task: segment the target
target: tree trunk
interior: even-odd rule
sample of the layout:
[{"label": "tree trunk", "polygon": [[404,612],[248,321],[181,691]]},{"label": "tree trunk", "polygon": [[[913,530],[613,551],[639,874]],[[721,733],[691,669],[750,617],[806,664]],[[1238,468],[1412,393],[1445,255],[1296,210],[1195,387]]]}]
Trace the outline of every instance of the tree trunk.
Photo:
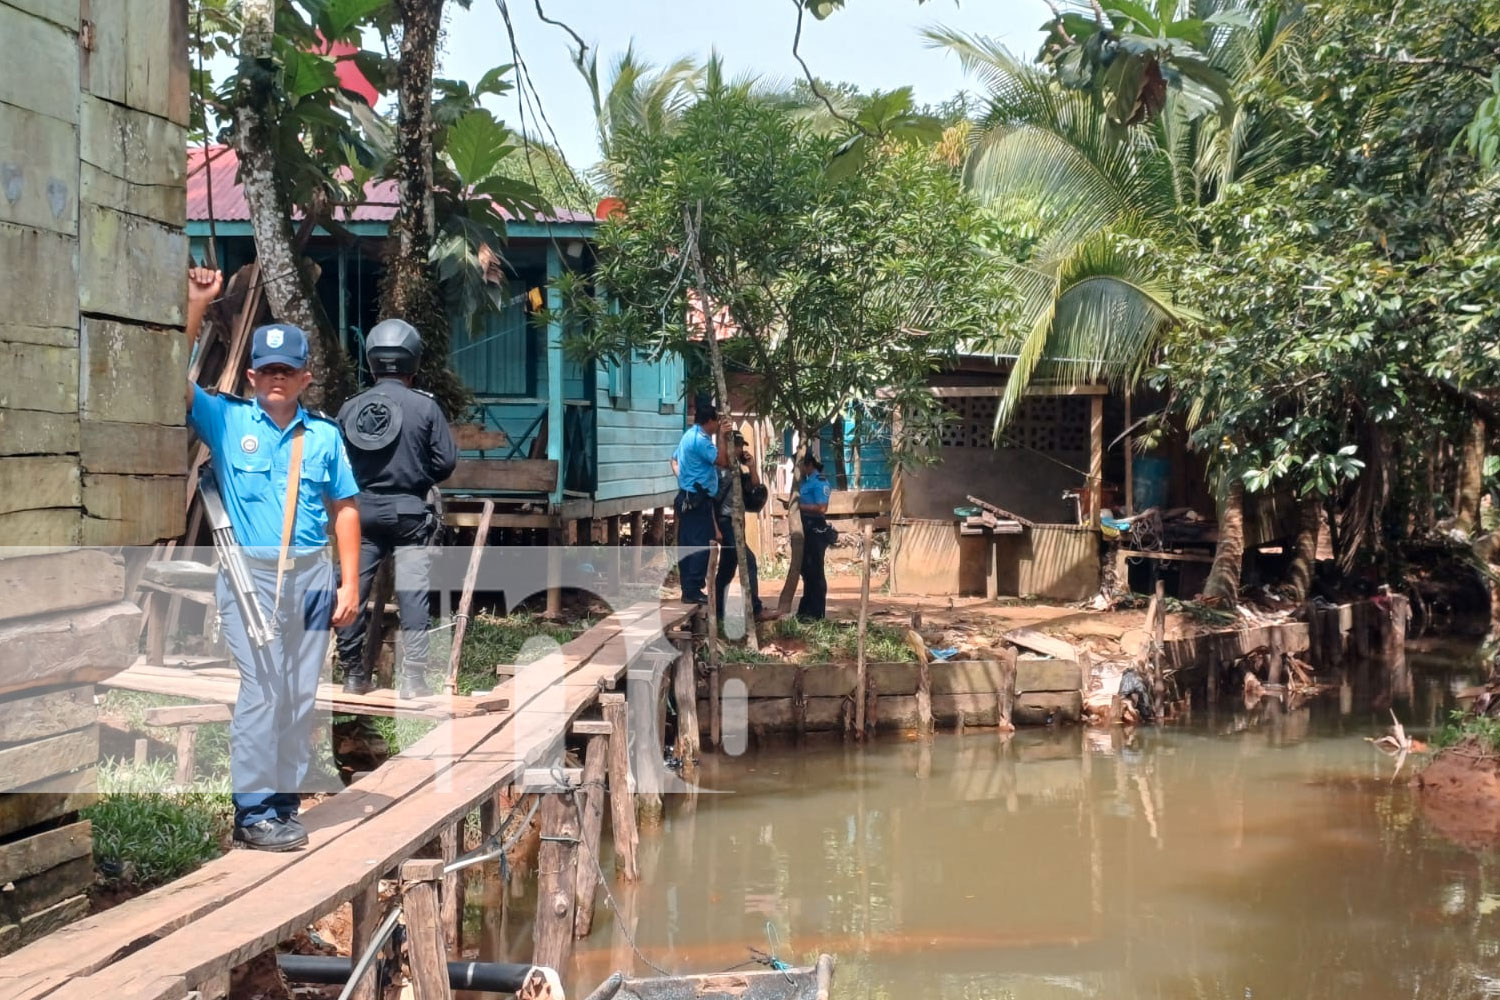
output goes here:
[{"label": "tree trunk", "polygon": [[1459,468],[1456,513],[1456,527],[1471,537],[1476,535],[1480,526],[1480,503],[1482,495],[1486,432],[1485,422],[1482,417],[1474,416],[1466,428]]},{"label": "tree trunk", "polygon": [[434,395],[451,419],[469,403],[469,393],[449,367],[449,328],[440,285],[429,258],[436,230],[433,190],[433,140],[432,93],[437,49],[446,0],[396,0],[403,28],[397,68],[399,105],[394,163],[400,204],[394,224],[395,247],[387,262],[381,290],[382,318],[402,318],[417,328],[423,338],[423,352],[418,375],[419,384]]},{"label": "tree trunk", "polygon": [[[705,337],[708,342],[711,366],[720,403],[727,420],[730,411],[728,390],[722,350],[715,331],[708,285],[699,248],[697,224],[689,210],[685,208],[684,217],[699,296],[704,305]],[[731,478],[732,515],[737,561],[737,575],[741,587],[748,646],[754,651],[759,651],[757,626],[751,594],[743,487],[739,473],[738,455],[730,465],[734,473]],[[715,587],[715,581],[710,579],[707,586]]]},{"label": "tree trunk", "polygon": [[266,298],[275,319],[303,328],[309,339],[309,367],[317,379],[303,398],[310,407],[333,410],[354,391],[354,381],[346,355],[317,298],[309,264],[298,251],[291,222],[293,206],[278,172],[272,137],[275,127],[275,92],[278,70],[274,64],[275,0],[244,0],[239,85],[235,100],[235,135],[241,173]]},{"label": "tree trunk", "polygon": [[845,430],[843,414],[839,414],[832,423],[831,448],[833,452],[833,465],[835,488],[842,490],[848,490],[849,486],[845,454]]},{"label": "tree trunk", "polygon": [[804,479],[802,468],[802,457],[810,452],[810,438],[804,430],[798,429],[800,443],[795,453],[787,514],[787,524],[789,547],[789,562],[787,574],[778,602],[778,609],[783,616],[790,614],[797,589],[805,537],[800,508],[800,487]]},{"label": "tree trunk", "polygon": [[1219,538],[1213,564],[1204,589],[1204,597],[1210,599],[1218,598],[1232,605],[1237,602],[1244,550],[1244,484],[1236,478],[1223,504],[1218,526]]},{"label": "tree trunk", "polygon": [[1295,549],[1289,572],[1289,584],[1293,599],[1300,604],[1306,600],[1310,589],[1316,563],[1316,556],[1321,527],[1323,510],[1321,497],[1315,494],[1302,497],[1300,504],[1299,526]]}]

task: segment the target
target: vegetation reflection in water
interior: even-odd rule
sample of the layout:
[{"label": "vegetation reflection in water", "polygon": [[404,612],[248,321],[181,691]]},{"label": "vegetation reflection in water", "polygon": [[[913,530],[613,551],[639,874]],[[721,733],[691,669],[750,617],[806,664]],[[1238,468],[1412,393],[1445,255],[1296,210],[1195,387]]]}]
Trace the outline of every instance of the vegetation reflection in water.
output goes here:
[{"label": "vegetation reflection in water", "polygon": [[[1002,740],[990,729],[923,740],[889,737],[862,748],[829,741],[756,752],[736,760],[705,755],[702,785],[734,792],[673,801],[659,835],[642,835],[642,883],[613,889],[643,955],[672,972],[715,971],[742,964],[755,947],[797,964],[828,950],[839,957],[835,992],[842,996],[964,998],[1093,996],[1114,998],[1413,997],[1499,996],[1500,876],[1490,854],[1451,844],[1427,828],[1408,782],[1413,762],[1393,781],[1393,762],[1365,741],[1389,724],[1388,699],[1414,733],[1432,734],[1461,676],[1434,671],[1414,656],[1414,669],[1375,679],[1354,704],[1332,696],[1289,713],[1270,707],[1198,717],[1189,727],[1162,731],[1032,730]],[[602,895],[593,935],[578,948],[569,987],[585,992],[618,967],[649,975]],[[512,956],[529,951],[532,884],[496,946]]]}]

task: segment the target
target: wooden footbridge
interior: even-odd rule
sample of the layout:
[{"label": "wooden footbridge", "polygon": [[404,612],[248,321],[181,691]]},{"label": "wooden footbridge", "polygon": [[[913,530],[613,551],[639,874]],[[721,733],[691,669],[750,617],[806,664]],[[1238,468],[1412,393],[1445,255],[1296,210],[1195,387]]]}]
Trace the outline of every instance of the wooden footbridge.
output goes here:
[{"label": "wooden footbridge", "polygon": [[[542,883],[533,963],[556,968],[565,964],[576,931],[587,932],[598,882],[597,854],[606,785],[620,876],[635,878],[636,809],[660,811],[658,713],[635,711],[627,724],[623,680],[632,697],[658,705],[668,677],[674,675],[684,713],[679,753],[697,750],[696,683],[691,635],[699,609],[648,602],[622,610],[496,687],[491,696],[508,700],[506,709],[451,718],[410,748],[303,814],[311,839],[307,849],[285,855],[234,850],[181,879],[55,932],[0,960],[0,997],[17,1000],[182,1000],[194,994],[207,1000],[227,995],[230,970],[277,947],[343,903],[353,903],[355,954],[361,953],[382,920],[381,882],[399,878],[407,897],[408,939],[414,974],[434,973],[418,996],[448,996],[445,955],[458,956],[462,904],[461,877],[421,857],[452,861],[462,851],[465,822],[477,809],[484,836],[498,836],[514,792],[543,791]],[[587,740],[582,780],[576,770],[559,771],[570,735]],[[374,998],[374,977],[367,975],[358,997]]]}]

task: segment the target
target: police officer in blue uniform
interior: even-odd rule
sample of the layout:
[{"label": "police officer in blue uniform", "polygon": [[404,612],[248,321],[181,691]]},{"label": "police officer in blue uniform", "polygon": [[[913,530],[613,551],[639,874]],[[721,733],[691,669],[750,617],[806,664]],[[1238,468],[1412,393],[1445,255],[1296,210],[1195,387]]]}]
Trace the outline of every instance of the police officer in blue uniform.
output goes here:
[{"label": "police officer in blue uniform", "polygon": [[[355,615],[360,528],[355,498],[358,491],[337,424],[301,406],[299,396],[314,380],[307,368],[308,342],[303,330],[288,324],[273,324],[254,330],[248,378],[255,392],[252,400],[209,392],[187,381],[188,422],[212,456],[212,474],[249,567],[256,600],[273,633],[269,643],[259,648],[251,641],[243,611],[222,571],[217,588],[217,604],[225,640],[239,669],[240,685],[230,730],[236,841],[255,849],[283,851],[306,845],[308,835],[297,818],[300,796],[309,772],[317,689],[333,625],[348,624]],[[207,307],[222,286],[222,275],[206,268],[190,271],[187,328],[190,352]],[[330,512],[345,583],[336,586],[328,541]],[[286,519],[289,498],[295,505]]]},{"label": "police officer in blue uniform", "polygon": [[831,495],[831,486],[822,474],[823,467],[819,459],[808,451],[800,462],[804,478],[799,490],[799,507],[803,525],[804,538],[800,570],[803,592],[797,611],[798,618],[823,619],[826,615],[827,584],[825,566],[826,550],[836,537],[836,533],[828,523],[826,515]]},{"label": "police officer in blue uniform", "polygon": [[344,668],[344,691],[363,695],[375,687],[364,658],[368,594],[378,567],[385,558],[394,556],[402,645],[398,696],[415,699],[430,694],[425,678],[428,662],[429,572],[433,540],[439,528],[437,509],[427,499],[434,486],[450,477],[457,464],[458,449],[448,421],[433,396],[411,387],[423,348],[418,330],[401,319],[388,319],[376,325],[366,337],[366,352],[376,384],[345,403],[338,416],[360,491],[361,545],[357,618],[338,632],[339,659]]},{"label": "police officer in blue uniform", "polygon": [[719,491],[719,468],[728,462],[720,456],[718,441],[720,426],[716,407],[702,401],[695,408],[695,423],[682,436],[672,458],[680,488],[674,503],[679,551],[679,573],[683,602],[706,605],[707,570],[709,557],[708,547],[715,538],[715,501]]}]

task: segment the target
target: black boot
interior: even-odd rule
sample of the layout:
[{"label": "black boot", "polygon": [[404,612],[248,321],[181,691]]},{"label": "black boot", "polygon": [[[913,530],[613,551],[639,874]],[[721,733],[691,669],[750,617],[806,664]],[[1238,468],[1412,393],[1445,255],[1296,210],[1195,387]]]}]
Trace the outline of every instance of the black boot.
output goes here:
[{"label": "black boot", "polygon": [[362,669],[346,670],[342,689],[345,694],[362,695],[367,694],[375,689],[375,683],[368,669]]},{"label": "black boot", "polygon": [[398,698],[405,700],[418,699],[428,697],[433,693],[426,683],[425,674],[425,668],[403,668],[398,681],[397,694]]}]

